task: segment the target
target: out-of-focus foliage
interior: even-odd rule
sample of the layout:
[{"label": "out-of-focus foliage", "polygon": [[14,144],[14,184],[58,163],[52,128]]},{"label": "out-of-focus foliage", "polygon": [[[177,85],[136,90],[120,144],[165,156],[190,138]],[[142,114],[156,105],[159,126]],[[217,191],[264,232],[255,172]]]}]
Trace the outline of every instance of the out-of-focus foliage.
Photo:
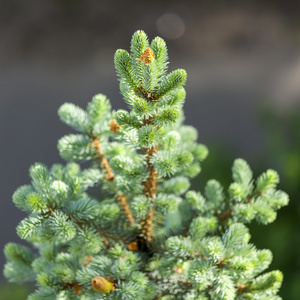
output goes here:
[{"label": "out-of-focus foliage", "polygon": [[4,284],[1,284],[0,287],[0,300],[25,300],[30,291],[30,289],[28,286],[24,285],[19,285],[8,283]]},{"label": "out-of-focus foliage", "polygon": [[[267,165],[271,165],[281,174],[281,180],[280,187],[286,191],[290,196],[290,202],[289,206],[284,208],[277,220],[276,224],[273,223],[260,234],[256,234],[257,238],[255,241],[259,246],[263,244],[273,251],[274,257],[273,267],[282,269],[285,275],[282,288],[280,294],[284,299],[295,300],[299,299],[300,291],[300,218],[300,205],[299,201],[300,195],[300,106],[298,105],[289,110],[283,112],[279,112],[271,108],[266,108],[262,110],[262,116],[264,132],[267,143],[267,147],[263,153],[261,161],[260,168],[264,169]],[[261,228],[254,225],[253,229],[261,230]]]},{"label": "out-of-focus foliage", "polygon": [[[252,237],[252,241],[260,248],[265,247],[273,251],[274,259],[270,268],[283,270],[284,276],[283,284],[279,294],[283,299],[294,300],[298,300],[300,292],[300,254],[299,250],[300,246],[300,206],[299,202],[300,194],[300,109],[296,108],[292,110],[280,113],[270,107],[261,109],[260,115],[266,147],[261,147],[258,160],[251,162],[254,175],[271,166],[280,174],[280,182],[279,187],[290,195],[290,204],[282,210],[275,222],[266,227],[253,223],[249,226]],[[210,145],[210,155],[204,163],[203,170],[199,178],[193,181],[201,182],[203,186],[215,174],[219,175],[214,177],[223,184],[228,184],[229,172],[229,168],[232,159],[235,155],[233,151],[219,141],[218,145]]]}]

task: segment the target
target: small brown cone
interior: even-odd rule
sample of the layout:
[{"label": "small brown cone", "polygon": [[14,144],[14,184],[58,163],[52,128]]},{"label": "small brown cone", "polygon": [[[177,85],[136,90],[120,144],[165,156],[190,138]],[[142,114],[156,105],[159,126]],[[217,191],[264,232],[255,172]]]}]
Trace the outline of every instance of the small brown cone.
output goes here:
[{"label": "small brown cone", "polygon": [[114,284],[102,277],[98,276],[93,278],[91,284],[92,282],[92,285],[93,289],[101,293],[108,293],[114,290]]}]

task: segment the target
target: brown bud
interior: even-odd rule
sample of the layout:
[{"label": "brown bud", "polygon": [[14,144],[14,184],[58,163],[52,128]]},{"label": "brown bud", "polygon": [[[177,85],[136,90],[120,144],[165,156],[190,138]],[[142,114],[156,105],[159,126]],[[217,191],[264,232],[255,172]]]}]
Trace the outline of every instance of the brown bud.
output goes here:
[{"label": "brown bud", "polygon": [[92,282],[92,285],[93,289],[101,293],[108,293],[114,290],[114,284],[102,277],[98,276],[93,278],[91,284]]},{"label": "brown bud", "polygon": [[113,120],[107,125],[110,127],[110,132],[111,130],[113,134],[114,133],[120,130],[120,125],[114,120]]},{"label": "brown bud", "polygon": [[140,58],[136,58],[137,61],[143,61],[145,65],[149,65],[149,63],[154,61],[155,59],[155,55],[151,48],[147,48],[143,53]]},{"label": "brown bud", "polygon": [[136,242],[131,242],[128,246],[128,250],[133,251],[137,251],[138,249],[138,243]]}]

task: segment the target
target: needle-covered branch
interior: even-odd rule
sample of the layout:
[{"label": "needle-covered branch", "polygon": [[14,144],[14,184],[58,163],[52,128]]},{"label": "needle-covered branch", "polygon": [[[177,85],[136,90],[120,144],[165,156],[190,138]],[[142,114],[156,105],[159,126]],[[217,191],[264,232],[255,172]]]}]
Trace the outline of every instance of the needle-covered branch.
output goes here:
[{"label": "needle-covered branch", "polygon": [[[91,103],[88,104],[86,111],[72,104],[67,103],[62,106],[59,111],[59,115],[64,122],[72,127],[85,133],[79,136],[73,135],[62,138],[59,142],[58,147],[63,157],[67,159],[78,160],[86,160],[94,158],[98,159],[105,173],[104,177],[109,183],[113,183],[115,176],[108,160],[102,149],[100,142],[100,135],[104,144],[108,144],[104,137],[109,136],[110,131],[114,133],[119,131],[119,125],[113,120],[109,122],[107,121],[112,117],[110,110],[111,108],[107,98],[101,94],[94,97]],[[118,195],[118,202],[129,224],[134,225],[135,221],[127,202],[127,198],[121,193],[116,192]],[[89,155],[79,155],[76,153],[89,153]],[[69,141],[71,136],[73,140]],[[77,143],[82,140],[81,144]],[[104,123],[105,119],[108,123]],[[86,124],[83,126],[80,124]]]},{"label": "needle-covered branch", "polygon": [[[94,146],[97,152],[97,156],[104,169],[106,173],[105,177],[108,181],[112,183],[114,180],[114,174],[106,157],[105,157],[103,152],[100,146],[99,138],[93,138],[92,146]],[[131,226],[135,224],[135,221],[130,209],[129,205],[128,205],[126,196],[125,196],[121,193],[119,193],[117,197],[119,205],[124,213],[126,218],[128,222]]]},{"label": "needle-covered branch", "polygon": [[[8,244],[4,251],[7,261],[3,273],[12,283],[36,280],[38,288],[27,300],[53,299],[92,300],[133,300],[171,300],[175,299],[194,300],[280,300],[278,293],[283,277],[281,272],[267,270],[272,261],[272,253],[266,249],[260,250],[250,243],[250,233],[245,224],[255,221],[266,225],[276,219],[277,211],[289,201],[287,194],[277,188],[280,176],[273,170],[268,170],[255,180],[248,164],[242,159],[235,160],[232,169],[233,182],[226,190],[221,183],[213,179],[208,181],[203,192],[190,190],[191,180],[200,173],[202,162],[209,152],[204,145],[198,143],[198,134],[196,128],[184,124],[183,106],[186,95],[184,88],[186,73],[182,68],[168,73],[168,55],[165,41],[157,36],[150,43],[144,31],[136,31],[132,37],[130,51],[120,49],[116,51],[114,61],[120,84],[120,90],[129,110],[112,111],[109,100],[102,94],[95,95],[85,110],[71,103],[63,104],[59,110],[60,119],[80,133],[72,133],[58,140],[58,148],[61,156],[69,162],[65,166],[56,164],[49,168],[39,162],[30,168],[31,184],[20,187],[13,195],[15,205],[29,215],[16,227],[19,237],[33,244],[37,251],[12,243]],[[91,197],[89,188],[101,185],[101,193]],[[76,162],[91,162],[91,166],[82,170]]]},{"label": "needle-covered branch", "polygon": [[142,237],[148,242],[152,242],[153,240],[153,228],[154,206],[154,201],[156,189],[157,179],[157,172],[153,165],[150,163],[152,157],[157,151],[158,150],[154,147],[147,150],[147,165],[149,173],[147,178],[144,184],[144,193],[146,196],[150,198],[150,206],[149,211],[146,217],[144,217],[141,221],[141,227]]},{"label": "needle-covered branch", "polygon": [[97,152],[97,156],[100,162],[106,173],[105,177],[108,181],[112,182],[114,179],[114,175],[112,170],[106,157],[105,157],[103,152],[100,146],[99,138],[93,137],[93,139],[92,146],[95,147],[95,148]]}]

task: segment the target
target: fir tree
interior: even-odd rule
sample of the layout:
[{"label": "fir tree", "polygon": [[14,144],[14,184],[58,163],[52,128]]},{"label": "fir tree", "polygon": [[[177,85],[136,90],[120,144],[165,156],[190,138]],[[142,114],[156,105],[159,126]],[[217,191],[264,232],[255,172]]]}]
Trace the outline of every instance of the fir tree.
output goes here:
[{"label": "fir tree", "polygon": [[[60,156],[69,162],[65,166],[56,164],[49,168],[38,162],[30,168],[31,185],[22,186],[13,194],[13,201],[18,208],[28,213],[28,217],[21,221],[17,228],[18,235],[33,245],[35,250],[13,243],[7,244],[4,250],[7,261],[3,272],[10,282],[36,281],[37,290],[26,299],[31,300],[76,300],[117,299],[127,300],[182,299],[244,300],[248,299],[275,300],[281,299],[277,294],[283,279],[281,271],[266,271],[272,260],[272,254],[268,249],[258,250],[250,241],[250,234],[246,225],[253,220],[265,224],[274,222],[278,208],[288,204],[288,194],[276,189],[279,179],[278,174],[273,170],[269,170],[254,180],[251,169],[243,159],[234,160],[232,171],[233,182],[226,191],[217,180],[209,180],[203,192],[190,190],[190,180],[199,174],[201,162],[207,157],[208,149],[197,141],[197,130],[191,126],[184,125],[183,106],[185,98],[186,71],[179,69],[167,74],[168,59],[167,48],[163,39],[156,37],[150,44],[144,31],[136,31],[132,37],[130,53],[125,50],[117,50],[114,59],[120,83],[120,90],[130,110],[112,111],[109,100],[102,94],[95,95],[85,110],[71,103],[62,104],[58,112],[62,121],[79,132],[65,136],[58,141]],[[95,198],[87,193],[88,188],[100,185],[104,196]],[[91,162],[91,167],[82,170],[77,162]]]}]

